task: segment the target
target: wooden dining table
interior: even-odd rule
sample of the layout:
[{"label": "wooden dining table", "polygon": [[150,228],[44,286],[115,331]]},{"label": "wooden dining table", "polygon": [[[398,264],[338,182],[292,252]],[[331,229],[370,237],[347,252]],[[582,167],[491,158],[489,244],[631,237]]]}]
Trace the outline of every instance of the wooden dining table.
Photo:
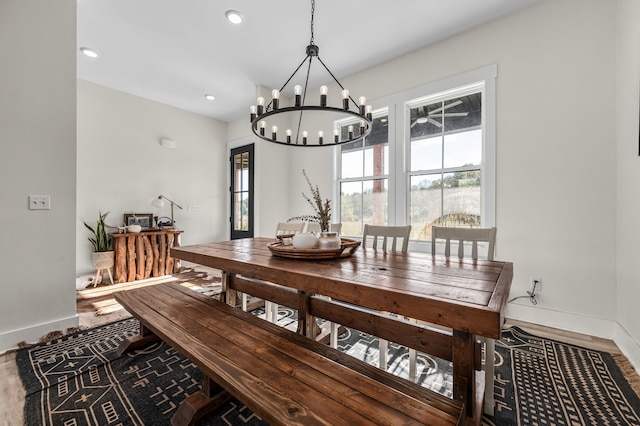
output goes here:
[{"label": "wooden dining table", "polygon": [[[477,418],[482,409],[484,383],[476,372],[477,361],[480,357],[479,338],[499,339],[504,319],[504,314],[513,275],[513,266],[511,262],[449,258],[418,252],[398,253],[359,247],[352,255],[335,259],[291,259],[274,256],[267,246],[277,241],[269,238],[250,238],[171,248],[171,253],[174,258],[214,268],[223,271],[223,288],[229,277],[243,277],[247,282],[262,281],[276,284],[280,288],[300,294],[320,295],[337,301],[445,327],[452,330],[453,397],[464,402],[470,418]],[[228,296],[227,303],[236,304]],[[486,381],[492,387],[492,377]]]}]

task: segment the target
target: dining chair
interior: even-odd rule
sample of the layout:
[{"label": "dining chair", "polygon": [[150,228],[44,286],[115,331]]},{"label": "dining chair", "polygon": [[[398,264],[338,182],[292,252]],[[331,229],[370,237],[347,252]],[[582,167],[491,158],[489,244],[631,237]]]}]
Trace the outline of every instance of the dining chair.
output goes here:
[{"label": "dining chair", "polygon": [[[407,252],[408,250],[409,237],[411,230],[411,226],[393,226],[371,225],[365,224],[363,229],[362,246],[364,248],[368,245],[367,241],[371,241],[371,248],[376,249],[378,248],[378,244],[380,241],[382,246],[381,249],[386,252],[389,241],[391,245],[391,251]],[[401,245],[400,249],[397,248],[399,240]]]},{"label": "dining chair", "polygon": [[[279,222],[276,227],[275,235],[277,237],[281,235],[295,234],[303,232],[306,224],[305,222]],[[265,319],[270,322],[276,323],[278,319],[278,304],[265,300]],[[242,298],[243,310],[246,310],[247,297],[244,293]]]},{"label": "dining chair", "polygon": [[[409,238],[411,230],[411,225],[403,226],[393,226],[373,225],[365,224],[363,229],[362,248],[366,250],[368,247],[372,249],[377,250],[380,242],[380,249],[384,251],[401,252],[406,253],[408,250]],[[387,367],[388,345],[388,341],[384,339],[379,339],[379,367],[386,371]],[[389,250],[386,248],[390,246]]]},{"label": "dining chair", "polygon": [[[321,232],[320,224],[316,222],[307,222],[307,225],[306,232],[315,232],[316,234]],[[329,231],[332,232],[336,232],[339,236],[341,232],[342,224],[340,223],[331,223],[329,226]]]},{"label": "dining chair", "polygon": [[[434,256],[439,253],[439,249],[444,242],[443,252],[445,257],[451,257],[451,244],[457,244],[457,257],[461,259],[467,257],[475,260],[479,259],[479,246],[486,260],[494,260],[496,235],[497,231],[496,227],[484,228],[464,228],[432,226],[432,232],[431,251]],[[495,343],[494,339],[483,338],[479,340],[484,341],[485,357],[485,412],[493,416],[494,409],[494,365]],[[410,360],[410,377],[414,377],[416,373],[416,351],[411,348],[409,352]],[[470,247],[471,253],[466,256],[464,251]]]}]

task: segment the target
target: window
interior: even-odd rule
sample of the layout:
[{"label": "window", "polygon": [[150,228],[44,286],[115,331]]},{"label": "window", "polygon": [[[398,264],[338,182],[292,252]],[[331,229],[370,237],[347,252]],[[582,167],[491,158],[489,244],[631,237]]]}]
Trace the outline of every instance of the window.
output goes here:
[{"label": "window", "polygon": [[407,103],[409,120],[409,208],[409,223],[412,227],[411,240],[431,241],[431,229],[432,225],[451,226],[480,227],[482,214],[481,210],[482,196],[481,182],[482,172],[482,86],[476,85],[464,89],[418,100]]},{"label": "window", "polygon": [[[496,66],[489,66],[381,99],[374,103],[374,120],[371,134],[364,140],[336,148],[338,205],[335,207],[343,224],[343,234],[351,236],[361,236],[363,224],[398,225],[411,224],[411,250],[428,250],[432,226],[495,226],[495,88]],[[350,122],[339,122],[338,126],[344,134]]]},{"label": "window", "polygon": [[[388,114],[384,111],[379,111],[373,119],[372,131],[366,139],[349,143],[340,146],[340,175],[339,179],[340,211],[339,217],[342,224],[342,234],[354,236],[361,236],[364,224],[384,225],[388,223],[389,140],[388,133]],[[351,121],[339,122],[339,128],[342,133],[342,137],[346,139],[349,125],[354,125]]]}]

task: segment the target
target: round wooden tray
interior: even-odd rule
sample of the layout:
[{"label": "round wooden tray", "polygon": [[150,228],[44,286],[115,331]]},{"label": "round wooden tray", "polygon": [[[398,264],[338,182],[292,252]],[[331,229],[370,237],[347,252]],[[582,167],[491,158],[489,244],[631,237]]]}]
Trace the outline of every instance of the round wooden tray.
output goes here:
[{"label": "round wooden tray", "polygon": [[291,245],[283,245],[281,240],[267,245],[273,256],[291,259],[311,260],[332,259],[346,258],[352,255],[357,249],[362,242],[345,238],[341,238],[342,243],[340,248],[334,249],[298,249]]}]

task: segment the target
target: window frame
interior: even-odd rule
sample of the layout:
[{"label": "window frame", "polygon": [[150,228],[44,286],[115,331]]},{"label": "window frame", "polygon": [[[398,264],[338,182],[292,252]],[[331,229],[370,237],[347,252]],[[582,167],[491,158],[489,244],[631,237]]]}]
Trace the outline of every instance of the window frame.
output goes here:
[{"label": "window frame", "polygon": [[[467,88],[482,85],[482,157],[481,164],[472,168],[481,168],[481,218],[481,226],[486,227],[496,226],[496,93],[497,64],[491,65],[465,72],[375,100],[371,103],[375,113],[385,109],[388,113],[389,125],[389,146],[388,195],[388,225],[405,225],[409,223],[410,172],[410,117],[408,113],[410,106],[421,100],[444,96],[449,92],[454,96]],[[334,199],[336,211],[340,212],[340,184],[350,179],[341,179],[341,148],[337,145],[334,149],[335,177]],[[431,247],[430,241],[411,240],[409,250],[430,252]],[[336,122],[336,126],[343,125],[343,122]]]}]

